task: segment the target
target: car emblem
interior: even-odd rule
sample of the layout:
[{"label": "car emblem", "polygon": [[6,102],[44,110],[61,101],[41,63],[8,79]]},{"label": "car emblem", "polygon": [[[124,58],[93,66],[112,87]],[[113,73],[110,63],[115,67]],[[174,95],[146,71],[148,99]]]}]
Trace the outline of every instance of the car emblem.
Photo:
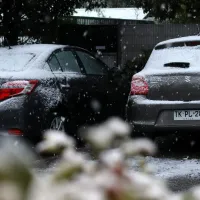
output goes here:
[{"label": "car emblem", "polygon": [[185,81],[189,83],[191,81],[189,76],[186,76],[185,79]]}]

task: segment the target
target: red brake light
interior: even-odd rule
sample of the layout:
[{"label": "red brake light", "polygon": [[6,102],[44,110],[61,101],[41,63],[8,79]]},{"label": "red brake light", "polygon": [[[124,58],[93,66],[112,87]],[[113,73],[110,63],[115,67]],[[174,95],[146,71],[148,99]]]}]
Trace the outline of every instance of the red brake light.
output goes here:
[{"label": "red brake light", "polygon": [[131,84],[131,89],[130,94],[133,95],[147,95],[149,90],[148,88],[148,84],[143,77],[137,76],[133,76]]},{"label": "red brake light", "polygon": [[8,132],[10,135],[20,136],[24,134],[23,133],[22,130],[18,129],[9,129]]},{"label": "red brake light", "polygon": [[17,81],[13,81],[7,82],[1,85],[0,90],[0,100],[4,100],[11,97],[22,94],[29,94],[34,90],[38,83],[38,80],[29,80],[31,81],[25,80],[21,80]]}]

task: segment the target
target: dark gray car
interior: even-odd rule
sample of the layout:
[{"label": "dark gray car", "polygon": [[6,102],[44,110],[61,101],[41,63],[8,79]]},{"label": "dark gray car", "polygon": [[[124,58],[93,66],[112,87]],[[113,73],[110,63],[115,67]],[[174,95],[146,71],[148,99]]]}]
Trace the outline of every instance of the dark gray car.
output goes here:
[{"label": "dark gray car", "polygon": [[158,135],[176,132],[191,132],[199,131],[200,135],[200,36],[190,36],[166,41],[159,43],[154,49],[144,69],[132,77],[131,89],[127,106],[127,121],[131,123],[134,127],[134,133],[142,134],[151,137]]}]

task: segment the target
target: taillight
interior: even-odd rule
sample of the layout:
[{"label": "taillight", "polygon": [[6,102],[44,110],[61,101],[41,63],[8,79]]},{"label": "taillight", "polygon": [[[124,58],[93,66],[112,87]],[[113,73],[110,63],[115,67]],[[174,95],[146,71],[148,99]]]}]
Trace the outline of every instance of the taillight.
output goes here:
[{"label": "taillight", "polygon": [[131,84],[131,89],[130,94],[133,95],[147,95],[149,90],[148,88],[148,84],[143,77],[139,76],[133,76]]},{"label": "taillight", "polygon": [[19,129],[9,129],[8,132],[10,135],[20,136],[23,135],[23,131]]},{"label": "taillight", "polygon": [[18,95],[25,94],[29,94],[34,90],[38,83],[38,80],[29,80],[31,81],[25,80],[20,80],[18,81],[13,81],[7,82],[1,85],[0,90],[0,100],[4,100],[11,97]]}]

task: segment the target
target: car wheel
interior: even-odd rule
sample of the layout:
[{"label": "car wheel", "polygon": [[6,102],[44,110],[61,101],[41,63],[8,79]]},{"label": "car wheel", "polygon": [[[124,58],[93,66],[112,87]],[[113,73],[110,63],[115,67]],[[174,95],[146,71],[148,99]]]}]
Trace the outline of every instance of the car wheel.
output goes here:
[{"label": "car wheel", "polygon": [[61,116],[57,116],[53,118],[50,124],[50,129],[53,130],[61,131],[66,132],[65,127],[65,118]]}]

